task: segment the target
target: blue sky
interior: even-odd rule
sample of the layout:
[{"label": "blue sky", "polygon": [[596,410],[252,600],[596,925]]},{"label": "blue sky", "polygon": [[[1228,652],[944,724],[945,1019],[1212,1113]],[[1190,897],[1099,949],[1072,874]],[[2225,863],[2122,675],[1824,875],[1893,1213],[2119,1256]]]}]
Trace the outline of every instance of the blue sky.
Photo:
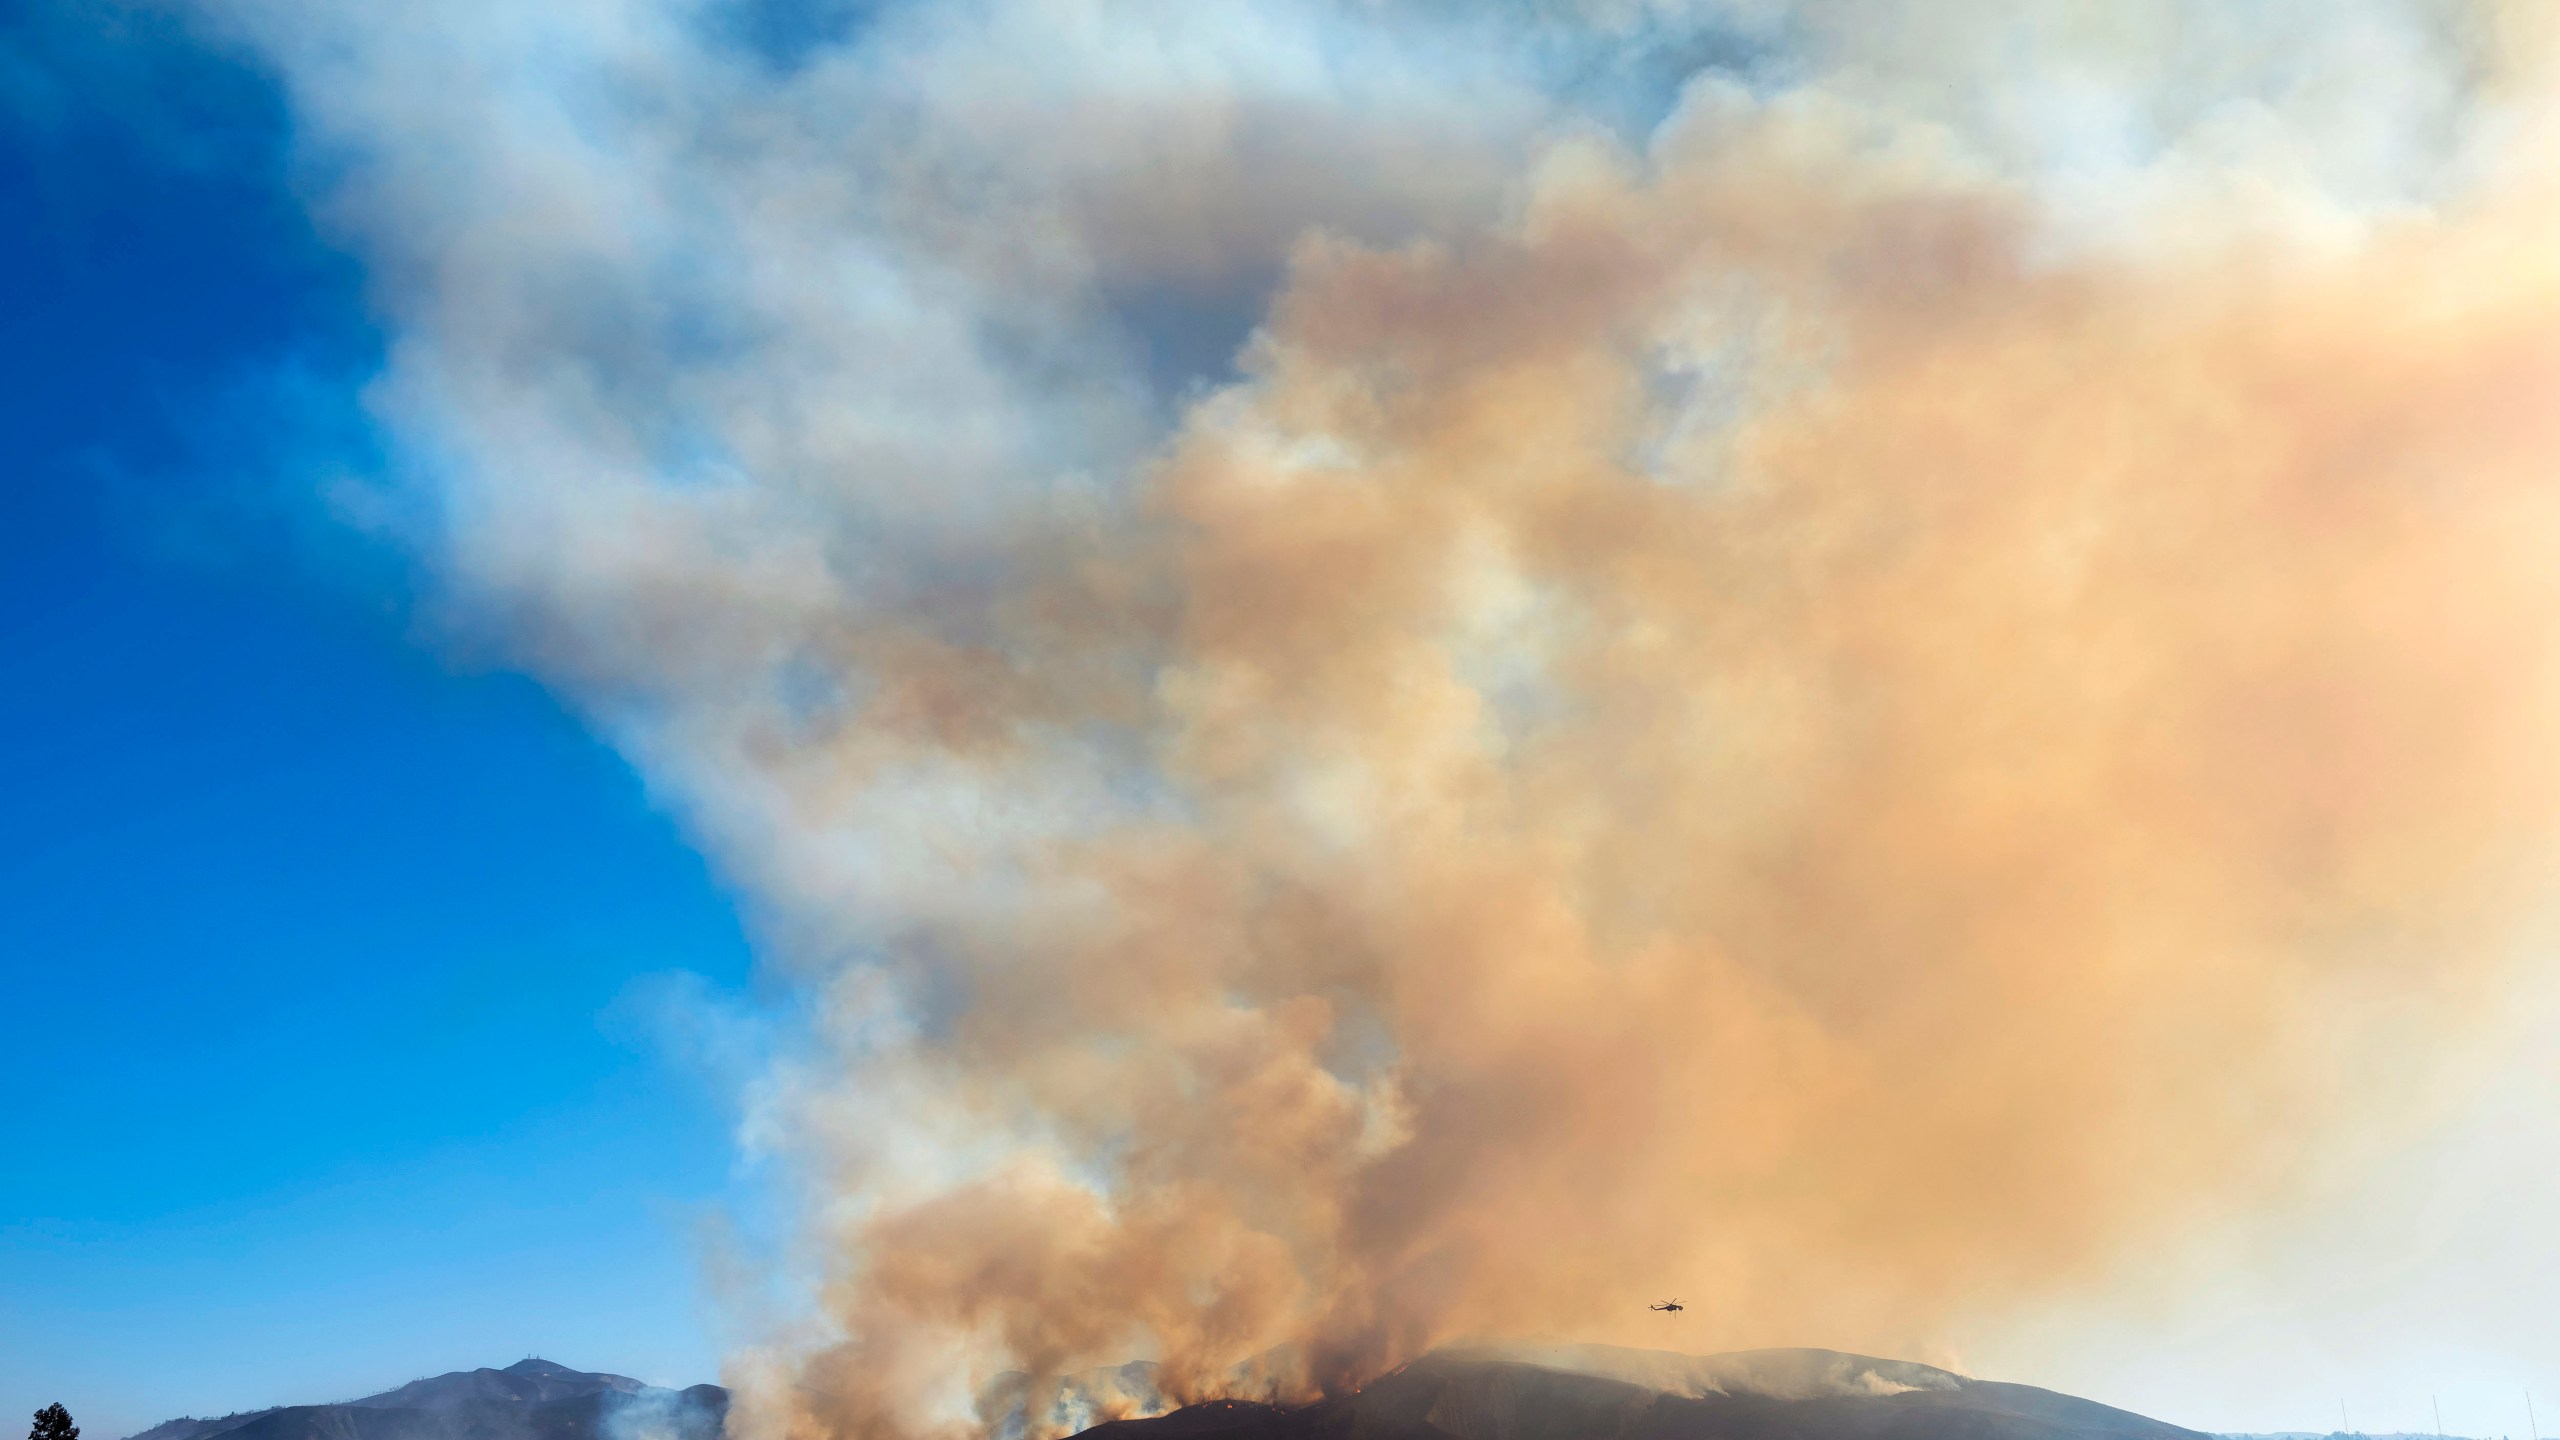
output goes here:
[{"label": "blue sky", "polygon": [[647,1014],[652,977],[688,971],[734,986],[749,964],[732,899],[626,766],[535,685],[440,645],[401,565],[331,524],[315,499],[332,471],[371,463],[357,391],[378,356],[357,268],[315,236],[291,181],[280,99],[250,67],[150,25],[105,26],[39,5],[0,16],[0,584],[0,961],[10,1019],[0,1093],[0,1410],[63,1400],[99,1440],[162,1418],[366,1390],[430,1370],[544,1355],[680,1383],[710,1378],[717,1358],[696,1303],[695,1228],[732,1169],[726,1100],[666,1055]]}]

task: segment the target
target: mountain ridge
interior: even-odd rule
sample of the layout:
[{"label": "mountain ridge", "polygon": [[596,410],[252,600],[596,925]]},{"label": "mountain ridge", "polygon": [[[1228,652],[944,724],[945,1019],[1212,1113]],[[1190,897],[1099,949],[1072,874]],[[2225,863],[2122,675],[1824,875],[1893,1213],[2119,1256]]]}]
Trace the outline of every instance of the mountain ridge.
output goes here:
[{"label": "mountain ridge", "polygon": [[[1973,1377],[1921,1364],[1819,1349],[1776,1349],[1704,1355],[1592,1345],[1463,1344],[1435,1350],[1345,1395],[1294,1407],[1228,1399],[1173,1409],[1155,1385],[1157,1366],[1140,1361],[1046,1381],[1036,1408],[1028,1374],[998,1375],[980,1398],[989,1440],[1024,1440],[1034,1408],[1042,1415],[1041,1434],[1074,1434],[1081,1440],[2433,1440],[2437,1437],[2301,1432],[2256,1437],[2196,1431],[2060,1392]],[[614,1372],[585,1372],[530,1356],[512,1365],[423,1376],[384,1392],[325,1404],[277,1406],[218,1417],[178,1417],[127,1436],[124,1440],[721,1440],[730,1394],[715,1384],[668,1390]]]},{"label": "mountain ridge", "polygon": [[488,1367],[421,1377],[381,1393],[322,1404],[275,1406],[213,1418],[179,1417],[134,1433],[125,1440],[719,1440],[730,1396],[722,1387],[704,1384],[673,1391],[610,1372],[583,1372],[535,1356],[501,1369]]},{"label": "mountain ridge", "polygon": [[1596,1346],[1476,1346],[1431,1352],[1349,1394],[1298,1407],[1220,1400],[1150,1417],[1107,1420],[1082,1433],[1090,1440],[2210,1440],[2207,1434],[2038,1387],[1974,1379],[1933,1367],[1818,1349],[1761,1350],[1703,1356]]}]

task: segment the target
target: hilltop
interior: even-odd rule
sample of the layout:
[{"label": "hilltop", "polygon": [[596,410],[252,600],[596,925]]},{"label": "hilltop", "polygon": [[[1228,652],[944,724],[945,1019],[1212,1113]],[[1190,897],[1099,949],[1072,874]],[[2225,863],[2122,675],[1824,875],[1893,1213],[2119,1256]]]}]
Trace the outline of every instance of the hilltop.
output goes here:
[{"label": "hilltop", "polygon": [[531,1357],[503,1369],[482,1368],[422,1378],[380,1394],[326,1404],[282,1406],[212,1418],[180,1417],[141,1431],[127,1440],[720,1440],[729,1393],[715,1385],[698,1385],[680,1391],[654,1387],[627,1376],[578,1370]]}]

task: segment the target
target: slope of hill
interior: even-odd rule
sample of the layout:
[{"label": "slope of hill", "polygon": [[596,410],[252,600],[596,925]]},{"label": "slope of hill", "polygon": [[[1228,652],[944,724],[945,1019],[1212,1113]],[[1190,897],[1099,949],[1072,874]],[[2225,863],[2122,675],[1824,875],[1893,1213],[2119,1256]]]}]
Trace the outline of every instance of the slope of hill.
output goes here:
[{"label": "slope of hill", "polygon": [[652,1387],[622,1375],[576,1371],[545,1360],[529,1359],[501,1370],[486,1368],[419,1379],[382,1394],[329,1404],[278,1407],[212,1419],[182,1418],[151,1427],[128,1440],[719,1440],[728,1402],[727,1391],[709,1384],[676,1391]]},{"label": "slope of hill", "polygon": [[1234,1401],[1194,1406],[1153,1418],[1115,1420],[1085,1432],[1091,1440],[2207,1440],[2197,1433],[2118,1409],[2027,1386],[1975,1380],[1930,1367],[1819,1350],[1778,1350],[1700,1357],[1601,1346],[1449,1350],[1429,1354],[1351,1394],[1297,1409]]},{"label": "slope of hill", "polygon": [[163,1422],[127,1438],[127,1440],[203,1440],[238,1426],[281,1407],[271,1407],[263,1410],[236,1413],[219,1417],[183,1417]]},{"label": "slope of hill", "polygon": [[599,1372],[578,1372],[552,1362],[530,1358],[503,1369],[484,1368],[419,1379],[385,1393],[345,1403],[364,1408],[450,1410],[476,1403],[536,1403],[608,1393],[635,1395],[649,1388],[631,1377]]}]

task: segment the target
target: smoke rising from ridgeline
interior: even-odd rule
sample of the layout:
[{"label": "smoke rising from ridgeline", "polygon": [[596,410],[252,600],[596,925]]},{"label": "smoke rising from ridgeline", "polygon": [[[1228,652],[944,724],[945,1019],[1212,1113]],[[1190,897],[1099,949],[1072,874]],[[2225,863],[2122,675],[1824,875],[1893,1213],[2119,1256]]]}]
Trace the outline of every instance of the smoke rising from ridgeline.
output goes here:
[{"label": "smoke rising from ridgeline", "polygon": [[1152,1354],[1175,1393],[1347,1384],[1460,1334],[1639,1340],[1644,1299],[1689,1299],[1686,1349],[1800,1341],[1927,1356],[1949,1315],[2110,1283],[2132,1258],[2221,1213],[2282,1198],[2343,1120],[2387,1115],[2507,984],[2560,837],[2560,233],[2538,11],[2444,4],[2101,7],[2030,24],[1953,6],[1637,6],[1462,20],[1430,6],[893,6],[825,43],[758,50],[696,5],[360,7],[239,0],[225,11],[284,71],[325,165],[323,212],[375,261],[396,348],[377,403],[405,444],[402,482],[346,503],[428,550],[460,617],[555,683],[633,754],[757,900],[815,1020],[757,1090],[752,1131],[808,1174],[828,1324],[739,1361],[743,1434],[902,1436],[966,1427],[978,1385]]}]

